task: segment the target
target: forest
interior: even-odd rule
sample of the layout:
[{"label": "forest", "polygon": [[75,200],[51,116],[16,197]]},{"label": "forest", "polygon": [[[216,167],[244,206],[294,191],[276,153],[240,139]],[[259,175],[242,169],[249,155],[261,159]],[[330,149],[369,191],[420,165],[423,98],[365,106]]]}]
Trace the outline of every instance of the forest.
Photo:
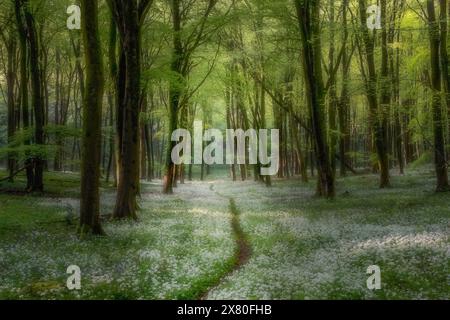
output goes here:
[{"label": "forest", "polygon": [[285,299],[449,299],[450,223],[449,171],[450,151],[450,2],[443,0],[0,0],[0,299],[192,299]]}]

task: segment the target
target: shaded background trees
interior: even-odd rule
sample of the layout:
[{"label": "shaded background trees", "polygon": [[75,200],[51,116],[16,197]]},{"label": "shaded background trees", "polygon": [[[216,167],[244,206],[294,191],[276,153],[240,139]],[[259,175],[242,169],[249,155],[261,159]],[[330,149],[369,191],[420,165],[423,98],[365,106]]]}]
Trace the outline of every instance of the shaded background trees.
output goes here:
[{"label": "shaded background trees", "polygon": [[[381,22],[379,30],[369,30],[367,8],[375,3],[364,0],[318,1],[297,0],[293,1],[246,0],[224,1],[200,0],[186,2],[173,0],[110,1],[98,2],[99,36],[97,41],[104,62],[105,90],[100,121],[94,117],[102,143],[94,142],[99,153],[100,178],[118,187],[114,218],[137,218],[141,179],[162,180],[164,193],[172,193],[177,184],[194,179],[204,179],[218,167],[205,165],[175,166],[171,159],[171,132],[177,128],[193,129],[194,120],[204,120],[206,128],[280,128],[280,169],[277,177],[260,177],[260,165],[232,165],[226,168],[230,179],[260,181],[270,186],[273,179],[300,177],[302,182],[318,179],[318,195],[333,197],[336,192],[334,182],[336,177],[363,172],[379,173],[381,187],[392,186],[390,176],[404,173],[422,164],[434,165],[438,191],[448,190],[448,149],[450,139],[448,67],[448,3],[444,1],[395,0],[379,2]],[[87,153],[82,151],[83,101],[88,85],[87,49],[79,30],[67,30],[65,4],[32,0],[3,1],[0,16],[0,84],[2,96],[0,102],[0,154],[8,171],[6,181],[25,171],[28,191],[43,191],[46,170],[79,172]]]}]

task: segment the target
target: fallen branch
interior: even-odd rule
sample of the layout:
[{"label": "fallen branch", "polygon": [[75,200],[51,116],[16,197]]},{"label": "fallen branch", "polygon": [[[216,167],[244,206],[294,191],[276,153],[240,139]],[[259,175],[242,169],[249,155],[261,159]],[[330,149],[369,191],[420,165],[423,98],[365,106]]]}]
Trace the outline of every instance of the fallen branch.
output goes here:
[{"label": "fallen branch", "polygon": [[16,176],[23,171],[26,170],[27,166],[26,166],[22,168],[17,171],[11,175],[7,177],[0,179],[0,183],[1,182],[13,179]]},{"label": "fallen branch", "polygon": [[[346,168],[352,172],[353,174],[358,175],[358,172],[349,164],[344,160],[345,161],[342,161]],[[341,157],[337,154],[336,153],[335,158],[339,161],[341,161]]]}]

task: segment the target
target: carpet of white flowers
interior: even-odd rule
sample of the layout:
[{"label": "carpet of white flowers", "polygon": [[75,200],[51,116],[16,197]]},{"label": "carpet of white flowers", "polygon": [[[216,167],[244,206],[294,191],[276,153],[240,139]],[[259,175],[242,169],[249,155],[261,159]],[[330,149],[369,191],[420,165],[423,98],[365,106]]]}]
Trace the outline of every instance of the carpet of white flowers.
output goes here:
[{"label": "carpet of white flowers", "polygon": [[[392,189],[378,190],[376,176],[357,176],[338,180],[338,193],[335,201],[314,198],[315,181],[305,184],[297,180],[275,181],[272,188],[253,182],[231,182],[227,179],[205,182],[188,183],[177,188],[174,196],[164,196],[158,183],[143,185],[140,222],[104,222],[107,237],[93,238],[81,241],[76,236],[76,221],[71,221],[70,212],[78,210],[78,200],[70,198],[62,199],[7,195],[0,195],[0,299],[22,298],[33,299],[195,299],[207,293],[207,299],[450,299],[450,194],[434,194],[433,172],[425,171],[394,178]],[[248,262],[235,272],[229,273],[234,264],[236,246],[230,224],[229,198],[234,199],[239,210],[241,226],[253,250]],[[80,266],[82,274],[82,290],[70,292],[66,287],[66,268],[71,265]],[[381,269],[381,290],[372,291],[367,288],[367,267],[377,264]],[[102,198],[102,214],[111,214],[115,194],[105,188]]]},{"label": "carpet of white flowers", "polygon": [[[15,223],[3,228],[0,238],[0,298],[16,298],[69,299],[73,298],[104,299],[170,299],[195,298],[211,285],[228,270],[233,261],[235,246],[231,234],[227,200],[216,196],[205,183],[178,188],[176,196],[161,196],[159,185],[146,184],[142,196],[140,218],[139,223],[119,222],[104,224],[107,237],[80,241],[76,236],[76,227],[65,224],[68,206],[76,206],[79,201],[72,199],[58,200],[59,206],[47,213],[55,199],[3,197],[0,208],[13,210],[19,217],[13,219],[8,213],[0,212],[0,220],[3,215]],[[80,266],[82,275],[82,291],[68,291],[66,287],[67,267],[71,265]],[[103,211],[110,212],[114,203],[112,195],[106,194],[103,198]],[[34,217],[38,221],[21,230],[21,215]],[[41,221],[40,215],[46,215]]]},{"label": "carpet of white flowers", "polygon": [[[394,189],[377,190],[377,178],[364,176],[351,178],[338,182],[339,195],[335,201],[320,200],[313,197],[314,183],[301,187],[298,182],[276,182],[274,187],[270,189],[251,183],[231,187],[227,184],[220,184],[216,187],[223,194],[235,197],[242,213],[242,223],[253,247],[253,254],[248,264],[226,279],[221,286],[209,294],[209,299],[450,299],[450,194],[433,194],[434,179],[427,173],[420,175],[416,173],[410,176],[394,178]],[[377,264],[381,269],[381,290],[373,291],[367,289],[367,267]],[[245,197],[238,196],[245,193]]]}]

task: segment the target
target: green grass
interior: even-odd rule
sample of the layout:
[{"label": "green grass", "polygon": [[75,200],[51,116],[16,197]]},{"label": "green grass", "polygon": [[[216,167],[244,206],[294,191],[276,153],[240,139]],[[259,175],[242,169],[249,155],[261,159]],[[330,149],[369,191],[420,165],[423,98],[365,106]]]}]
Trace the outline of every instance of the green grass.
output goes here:
[{"label": "green grass", "polygon": [[[251,183],[217,186],[218,190],[223,194],[237,199],[237,205],[241,208],[244,230],[248,235],[254,249],[252,259],[243,269],[210,294],[210,298],[300,299],[450,299],[449,281],[450,259],[450,202],[448,193],[438,194],[433,192],[435,182],[431,171],[422,171],[403,176],[393,176],[393,188],[382,190],[377,189],[378,178],[372,175],[351,177],[338,180],[339,196],[332,201],[315,198],[313,193],[315,182],[303,184],[296,180],[274,182],[274,187],[270,189]],[[382,277],[382,291],[369,291],[366,285],[366,270],[369,265],[380,265]]]},{"label": "green grass", "polygon": [[[80,176],[75,173],[45,172],[44,177],[45,190],[43,194],[36,193],[35,196],[60,197],[79,197],[80,189]],[[13,183],[6,181],[0,182],[0,193],[6,193],[13,194],[15,193],[22,194],[26,188],[26,177],[23,173],[15,177]],[[112,185],[102,180],[101,183],[101,188],[104,190],[111,190]],[[0,179],[7,176],[6,172],[0,172]]]},{"label": "green grass", "polygon": [[[62,198],[42,198],[35,195],[0,195],[0,201],[0,281],[0,299],[194,299],[204,292],[232,267],[234,256],[234,241],[230,238],[231,232],[226,201],[214,196],[207,186],[197,186],[195,195],[190,188],[181,188],[178,195],[165,197],[160,194],[160,185],[144,183],[139,222],[105,222],[107,237],[91,238],[80,242],[76,236],[76,223],[70,224],[66,218],[68,205],[76,210],[77,200],[69,198],[67,193],[61,190]],[[82,290],[75,292],[68,291],[65,286],[67,277],[66,270],[69,265],[78,265],[82,272]],[[107,189],[102,196],[102,211],[106,213],[112,210],[114,193]],[[65,179],[64,175],[51,174],[52,179]],[[70,188],[75,188],[75,178],[73,183],[66,181]]]},{"label": "green grass", "polygon": [[[46,174],[47,191],[44,195],[0,194],[0,299],[196,299],[233,267],[236,248],[230,224],[229,198],[233,198],[240,212],[241,226],[252,248],[252,255],[246,265],[226,278],[208,294],[208,298],[253,299],[449,299],[450,241],[450,202],[448,193],[435,194],[432,170],[411,171],[407,176],[393,176],[393,188],[382,190],[377,189],[377,177],[372,175],[356,176],[338,180],[338,197],[332,201],[314,198],[315,181],[305,184],[297,180],[275,181],[272,189],[253,182],[230,183],[224,171],[215,170],[205,183],[197,182],[179,186],[174,196],[163,196],[157,183],[143,184],[140,218],[138,223],[104,221],[107,237],[93,238],[81,241],[76,237],[76,220],[70,219],[69,211],[78,211],[79,178],[76,174]],[[65,286],[68,265],[79,265],[82,271],[82,291],[68,291]],[[372,292],[366,288],[367,267],[375,264],[381,267],[382,290]],[[114,191],[104,183],[102,191],[102,214],[111,213],[114,202]],[[22,190],[24,180],[21,176],[15,184],[4,184],[0,189]]]}]

